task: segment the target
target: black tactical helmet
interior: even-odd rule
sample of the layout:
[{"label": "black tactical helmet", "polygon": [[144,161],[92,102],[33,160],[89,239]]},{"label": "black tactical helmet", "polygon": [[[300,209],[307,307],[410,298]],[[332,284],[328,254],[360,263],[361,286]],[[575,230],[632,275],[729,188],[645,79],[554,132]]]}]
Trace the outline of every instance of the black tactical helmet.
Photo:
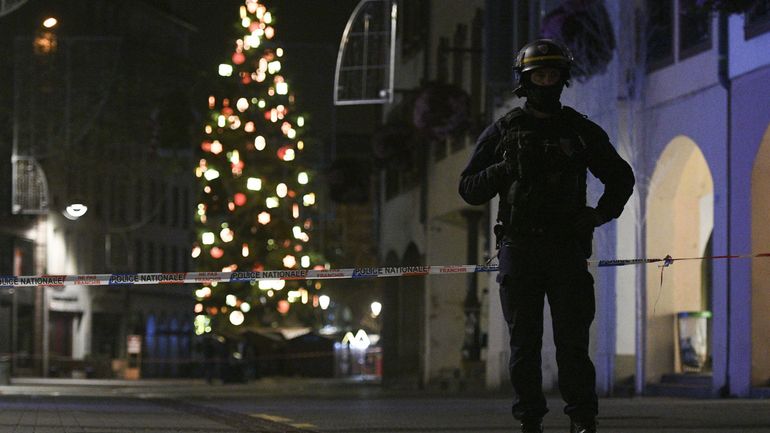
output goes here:
[{"label": "black tactical helmet", "polygon": [[518,95],[523,86],[523,81],[524,73],[537,68],[547,67],[551,67],[559,69],[564,73],[564,80],[567,85],[570,77],[569,72],[574,60],[570,50],[563,44],[555,40],[549,39],[538,39],[524,46],[517,54],[514,67],[517,87],[515,92]]}]

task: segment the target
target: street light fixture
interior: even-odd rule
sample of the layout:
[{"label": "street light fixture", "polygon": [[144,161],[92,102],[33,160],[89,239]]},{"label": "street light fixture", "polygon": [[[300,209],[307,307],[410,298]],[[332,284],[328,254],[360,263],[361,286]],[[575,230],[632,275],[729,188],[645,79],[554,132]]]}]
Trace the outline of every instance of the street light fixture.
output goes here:
[{"label": "street light fixture", "polygon": [[58,20],[57,19],[53,17],[49,17],[43,21],[43,26],[46,28],[52,28],[58,24]]},{"label": "street light fixture", "polygon": [[378,317],[381,312],[382,308],[382,304],[377,301],[373,301],[370,306],[371,310],[371,314],[373,318],[374,318]]},{"label": "street light fixture", "polygon": [[85,204],[78,202],[71,204],[67,206],[63,212],[63,215],[67,218],[74,221],[81,217],[85,215],[88,209],[88,208]]},{"label": "street light fixture", "polygon": [[322,310],[326,310],[329,306],[331,300],[329,296],[325,295],[321,295],[319,298],[319,303]]}]

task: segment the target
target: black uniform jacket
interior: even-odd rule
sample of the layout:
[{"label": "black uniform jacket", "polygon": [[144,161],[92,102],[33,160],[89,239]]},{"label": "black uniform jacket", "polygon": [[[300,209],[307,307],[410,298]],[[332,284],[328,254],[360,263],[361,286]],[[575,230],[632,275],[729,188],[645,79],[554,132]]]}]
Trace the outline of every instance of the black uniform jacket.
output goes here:
[{"label": "black uniform jacket", "polygon": [[[461,174],[459,193],[466,202],[473,205],[480,205],[500,194],[500,208],[498,219],[507,228],[513,225],[524,224],[551,226],[566,226],[586,205],[586,171],[588,170],[604,184],[604,191],[598,202],[596,209],[605,222],[618,217],[632,193],[635,180],[631,167],[618,154],[603,129],[572,108],[564,107],[559,114],[547,119],[538,119],[521,109],[515,109],[484,130],[478,139],[475,150],[467,166]],[[511,214],[517,212],[517,207],[523,211],[524,218],[511,218]],[[520,200],[511,185],[521,190],[519,195],[527,198]]]}]

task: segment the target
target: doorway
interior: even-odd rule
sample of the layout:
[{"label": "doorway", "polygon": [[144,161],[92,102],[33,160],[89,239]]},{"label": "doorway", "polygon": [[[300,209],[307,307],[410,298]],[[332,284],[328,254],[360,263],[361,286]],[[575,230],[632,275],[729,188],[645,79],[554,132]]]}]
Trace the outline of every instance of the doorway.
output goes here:
[{"label": "doorway", "polygon": [[[703,154],[695,142],[686,136],[677,136],[668,144],[658,160],[651,182],[647,203],[646,226],[646,250],[649,257],[661,258],[670,255],[675,258],[704,256],[709,252],[711,235],[713,230],[714,200],[712,175]],[[671,266],[663,269],[663,281],[661,285],[661,269],[655,264],[646,267],[647,319],[646,369],[648,382],[659,382],[663,374],[681,372],[677,337],[677,312],[704,311],[710,305],[711,291],[710,268],[698,260],[676,262]]]}]

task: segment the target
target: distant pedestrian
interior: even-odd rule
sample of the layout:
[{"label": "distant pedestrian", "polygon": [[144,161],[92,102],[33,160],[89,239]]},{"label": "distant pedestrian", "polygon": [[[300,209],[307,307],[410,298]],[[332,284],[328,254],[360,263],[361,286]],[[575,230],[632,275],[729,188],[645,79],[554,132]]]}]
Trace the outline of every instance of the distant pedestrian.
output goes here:
[{"label": "distant pedestrian", "polygon": [[[498,195],[500,199],[497,225],[500,295],[504,317],[509,326],[511,356],[509,370],[515,395],[512,410],[524,433],[543,433],[542,419],[548,410],[542,388],[541,358],[544,298],[548,297],[552,313],[559,387],[566,404],[564,411],[571,418],[571,433],[595,433],[598,407],[595,385],[595,369],[589,357],[589,329],[595,313],[593,281],[585,260],[592,254],[593,229],[619,216],[632,192],[635,181],[631,168],[616,152],[603,129],[572,108],[560,105],[560,97],[564,86],[569,84],[572,56],[565,46],[552,40],[542,39],[528,44],[518,53],[515,64],[518,83],[515,95],[526,98],[525,108],[516,108],[487,128],[478,139],[474,154],[461,175],[459,191],[464,200],[473,205],[483,204]],[[604,192],[595,208],[586,205],[586,180],[588,170],[604,184]]]}]

